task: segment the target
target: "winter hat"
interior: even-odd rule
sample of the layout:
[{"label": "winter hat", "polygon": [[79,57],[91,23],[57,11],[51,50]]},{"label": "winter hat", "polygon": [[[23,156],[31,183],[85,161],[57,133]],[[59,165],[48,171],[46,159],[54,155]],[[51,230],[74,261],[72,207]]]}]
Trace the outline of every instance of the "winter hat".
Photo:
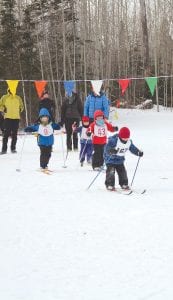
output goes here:
[{"label": "winter hat", "polygon": [[83,124],[85,122],[89,122],[89,117],[87,116],[83,116],[82,119]]},{"label": "winter hat", "polygon": [[45,108],[42,108],[39,113],[39,118],[41,118],[45,116],[47,116],[50,120],[50,115],[49,111]]},{"label": "winter hat", "polygon": [[96,118],[101,116],[104,117],[104,113],[100,110],[96,110],[94,114],[94,119],[96,119]]},{"label": "winter hat", "polygon": [[119,138],[123,139],[127,139],[130,138],[130,132],[129,128],[125,127],[122,127],[119,132],[118,134]]}]

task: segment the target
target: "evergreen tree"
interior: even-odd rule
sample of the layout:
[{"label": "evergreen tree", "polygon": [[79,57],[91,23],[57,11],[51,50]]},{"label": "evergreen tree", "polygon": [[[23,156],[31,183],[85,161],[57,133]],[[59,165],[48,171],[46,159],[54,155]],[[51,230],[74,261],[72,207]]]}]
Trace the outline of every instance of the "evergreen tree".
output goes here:
[{"label": "evergreen tree", "polygon": [[18,63],[18,50],[16,44],[18,36],[17,29],[17,22],[15,16],[15,9],[16,1],[14,0],[1,0],[0,5],[1,5],[0,20],[1,27],[0,46],[0,77],[6,79],[11,78],[15,78],[15,79],[19,76]]}]

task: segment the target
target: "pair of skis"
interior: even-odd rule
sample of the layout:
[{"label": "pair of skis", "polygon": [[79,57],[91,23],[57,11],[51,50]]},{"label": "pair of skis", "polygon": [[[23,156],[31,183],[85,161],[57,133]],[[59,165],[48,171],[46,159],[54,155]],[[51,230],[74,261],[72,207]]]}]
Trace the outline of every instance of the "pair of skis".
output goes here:
[{"label": "pair of skis", "polygon": [[112,192],[116,192],[123,195],[130,195],[134,193],[135,194],[141,194],[141,195],[146,193],[146,189],[136,189],[130,188],[126,190],[124,190],[120,188],[114,188],[116,189],[108,190],[108,191]]}]

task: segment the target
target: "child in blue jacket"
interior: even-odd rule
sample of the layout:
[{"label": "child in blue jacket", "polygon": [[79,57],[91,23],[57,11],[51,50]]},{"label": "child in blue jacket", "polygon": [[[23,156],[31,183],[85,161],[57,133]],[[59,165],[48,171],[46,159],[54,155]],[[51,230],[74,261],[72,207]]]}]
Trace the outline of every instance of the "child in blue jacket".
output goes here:
[{"label": "child in blue jacket", "polygon": [[54,137],[53,132],[54,130],[58,130],[61,128],[59,124],[51,123],[51,118],[49,113],[47,109],[43,108],[40,110],[39,117],[39,123],[34,125],[29,126],[25,128],[25,132],[36,132],[38,133],[38,137],[37,139],[38,145],[40,148],[40,167],[43,172],[47,173],[49,172],[48,168],[48,164],[51,156],[52,148],[52,147],[54,143]]},{"label": "child in blue jacket", "polygon": [[129,188],[128,183],[128,179],[126,170],[124,164],[125,159],[125,155],[128,150],[135,155],[138,156],[142,157],[143,156],[143,152],[141,151],[135,146],[130,138],[130,130],[126,127],[122,127],[119,132],[119,133],[109,138],[108,144],[106,145],[105,150],[104,156],[106,165],[107,166],[106,175],[105,185],[108,190],[115,190],[115,169],[117,173],[119,178],[119,185],[120,185],[122,189],[128,190]]}]

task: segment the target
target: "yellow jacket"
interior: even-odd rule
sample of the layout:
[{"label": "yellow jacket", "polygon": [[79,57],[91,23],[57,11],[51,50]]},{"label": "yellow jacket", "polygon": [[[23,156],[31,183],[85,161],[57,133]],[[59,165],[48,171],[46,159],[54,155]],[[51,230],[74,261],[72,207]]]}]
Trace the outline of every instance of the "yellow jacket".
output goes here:
[{"label": "yellow jacket", "polygon": [[13,96],[12,94],[7,94],[3,96],[2,97],[0,100],[0,111],[3,112],[4,112],[4,118],[7,119],[7,118],[12,119],[20,119],[20,114],[24,109],[24,107],[22,99],[18,96],[17,95]]}]

